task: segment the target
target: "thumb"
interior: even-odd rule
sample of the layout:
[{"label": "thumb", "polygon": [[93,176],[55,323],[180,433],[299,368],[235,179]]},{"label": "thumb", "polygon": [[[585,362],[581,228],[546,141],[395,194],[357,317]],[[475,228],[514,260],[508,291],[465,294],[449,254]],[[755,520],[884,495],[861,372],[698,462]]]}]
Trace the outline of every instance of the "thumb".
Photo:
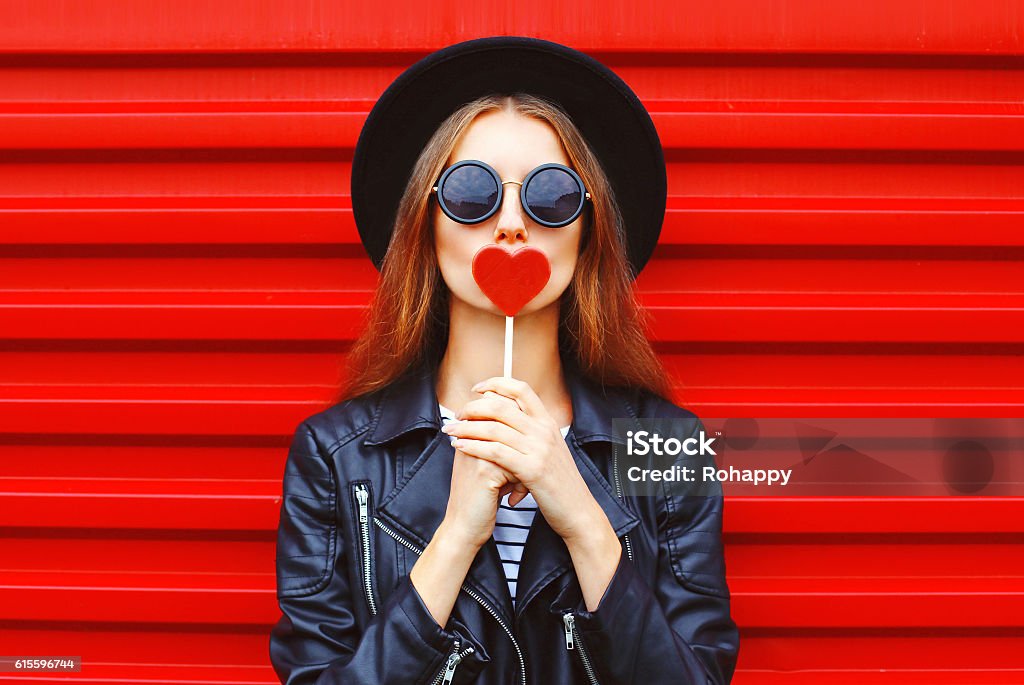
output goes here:
[{"label": "thumb", "polygon": [[509,496],[508,501],[510,506],[515,506],[524,499],[529,494],[529,490],[525,486],[518,482],[513,488],[513,492]]}]

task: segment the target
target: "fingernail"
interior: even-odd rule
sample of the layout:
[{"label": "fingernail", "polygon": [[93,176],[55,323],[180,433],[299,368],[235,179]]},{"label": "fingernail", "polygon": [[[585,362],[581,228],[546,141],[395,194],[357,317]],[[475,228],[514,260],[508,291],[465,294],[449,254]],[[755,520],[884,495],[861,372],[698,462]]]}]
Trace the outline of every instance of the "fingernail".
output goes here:
[{"label": "fingernail", "polygon": [[478,382],[470,389],[473,391],[478,391],[483,387],[484,383],[482,382]]},{"label": "fingernail", "polygon": [[450,423],[449,423],[442,426],[441,430],[446,433],[450,433],[451,429]]}]

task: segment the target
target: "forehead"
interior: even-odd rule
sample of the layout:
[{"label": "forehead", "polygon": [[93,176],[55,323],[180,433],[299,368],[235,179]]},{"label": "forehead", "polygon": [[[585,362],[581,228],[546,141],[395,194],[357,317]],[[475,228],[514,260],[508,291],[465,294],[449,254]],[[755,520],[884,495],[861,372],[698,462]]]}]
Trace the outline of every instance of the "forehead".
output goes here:
[{"label": "forehead", "polygon": [[504,111],[494,111],[482,114],[475,118],[459,138],[449,160],[449,164],[466,159],[477,159],[488,163],[504,178],[519,179],[538,165],[545,163],[556,162],[569,166],[569,162],[562,145],[553,127],[541,120]]}]

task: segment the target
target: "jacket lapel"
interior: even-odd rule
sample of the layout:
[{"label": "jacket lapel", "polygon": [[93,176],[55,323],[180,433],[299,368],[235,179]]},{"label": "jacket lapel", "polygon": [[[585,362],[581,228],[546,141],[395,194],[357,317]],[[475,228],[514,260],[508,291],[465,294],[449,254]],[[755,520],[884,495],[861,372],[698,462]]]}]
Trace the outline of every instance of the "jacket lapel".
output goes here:
[{"label": "jacket lapel", "polygon": [[[445,515],[450,494],[454,452],[447,435],[440,431],[441,421],[436,394],[436,371],[420,369],[405,379],[390,386],[379,401],[373,430],[363,444],[373,446],[388,443],[419,429],[426,429],[427,445],[414,459],[391,492],[386,495],[377,508],[377,517],[422,549],[429,543]],[[511,626],[512,606],[496,544],[493,538],[477,553],[466,577],[466,584],[485,599]]]},{"label": "jacket lapel", "polygon": [[[378,517],[421,548],[425,547],[444,518],[450,491],[454,451],[446,435],[440,431],[441,421],[436,394],[436,370],[420,368],[383,392],[376,409],[373,428],[364,442],[367,446],[382,445],[421,428],[427,443],[376,508]],[[611,389],[606,393],[584,377],[576,366],[563,359],[565,375],[573,406],[573,420],[567,439],[569,451],[590,491],[620,537],[639,523],[639,519],[626,508],[615,494],[612,486],[595,465],[583,446],[589,443],[611,442],[611,418],[636,418],[634,406],[625,396]],[[573,566],[565,542],[551,529],[539,509],[524,547],[517,588],[518,599],[515,614],[519,616],[533,598]],[[466,584],[488,601],[511,626],[513,619],[513,609],[497,547],[492,537],[476,556],[467,575]]]},{"label": "jacket lapel", "polygon": [[[617,536],[621,538],[639,523],[639,519],[623,505],[610,484],[583,446],[595,443],[611,443],[612,418],[637,418],[633,406],[622,392],[613,389],[605,391],[585,377],[576,365],[563,359],[566,383],[570,392],[573,409],[573,420],[566,438],[566,443],[579,471],[592,495],[604,512]],[[572,568],[572,560],[565,542],[550,526],[539,510],[528,535],[519,572],[515,612],[518,618],[538,594]]]}]

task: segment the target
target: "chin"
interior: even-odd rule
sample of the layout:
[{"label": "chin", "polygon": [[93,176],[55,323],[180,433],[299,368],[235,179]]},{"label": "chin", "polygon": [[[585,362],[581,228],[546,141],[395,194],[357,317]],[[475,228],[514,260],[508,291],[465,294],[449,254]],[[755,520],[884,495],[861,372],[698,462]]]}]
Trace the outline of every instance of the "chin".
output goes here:
[{"label": "chin", "polygon": [[534,314],[554,305],[557,306],[558,298],[555,298],[550,300],[546,299],[540,300],[535,300],[528,303],[520,312],[518,316]]},{"label": "chin", "polygon": [[505,317],[504,312],[488,299],[482,292],[478,290],[474,293],[469,293],[463,296],[450,289],[451,298],[467,309],[481,311],[498,316]]}]

